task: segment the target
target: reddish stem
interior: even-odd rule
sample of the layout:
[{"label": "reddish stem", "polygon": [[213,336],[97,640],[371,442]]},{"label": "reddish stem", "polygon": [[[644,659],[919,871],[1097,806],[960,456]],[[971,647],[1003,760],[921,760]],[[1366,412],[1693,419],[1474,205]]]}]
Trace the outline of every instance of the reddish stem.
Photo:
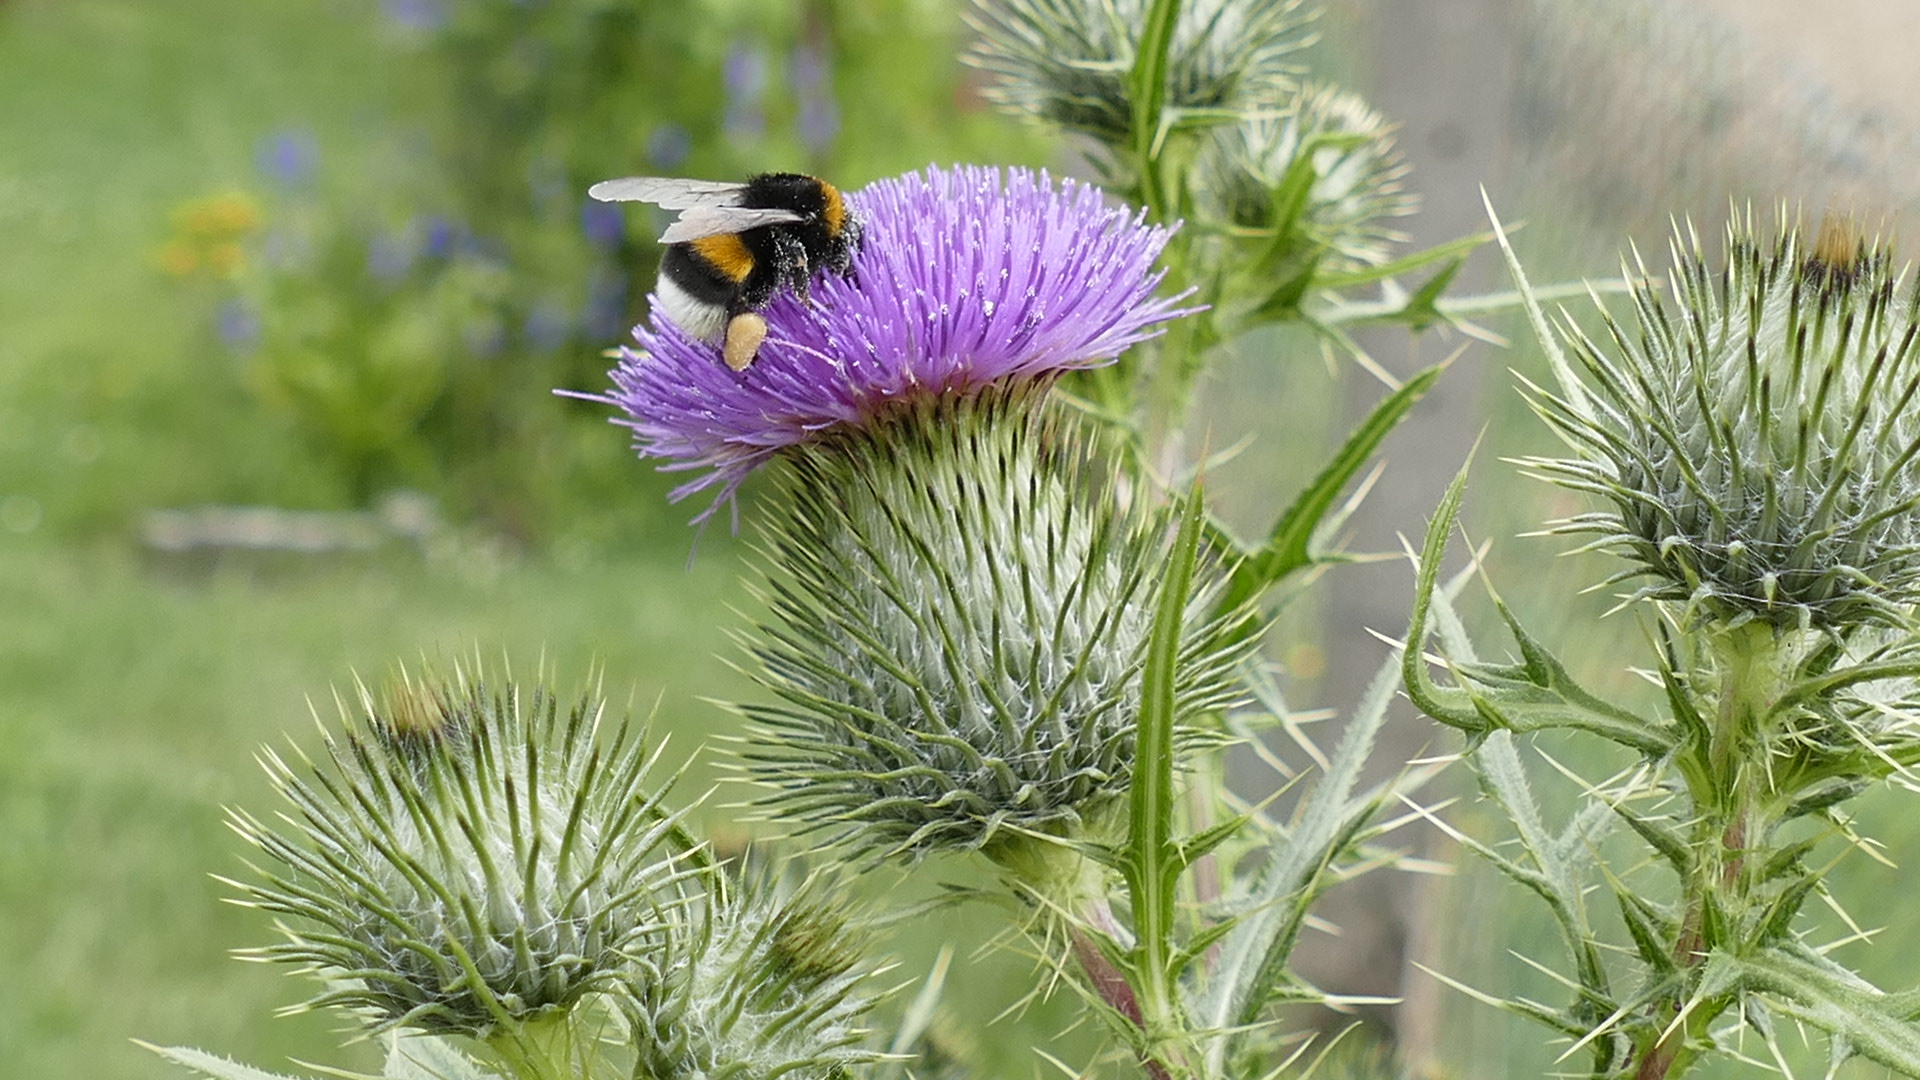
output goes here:
[{"label": "reddish stem", "polygon": [[[1101,999],[1130,1021],[1136,1027],[1144,1031],[1143,1016],[1136,996],[1124,973],[1115,966],[1088,933],[1077,927],[1070,927],[1069,934],[1075,956]],[[1172,1075],[1162,1063],[1143,1054],[1139,1061],[1151,1080],[1172,1080]]]}]

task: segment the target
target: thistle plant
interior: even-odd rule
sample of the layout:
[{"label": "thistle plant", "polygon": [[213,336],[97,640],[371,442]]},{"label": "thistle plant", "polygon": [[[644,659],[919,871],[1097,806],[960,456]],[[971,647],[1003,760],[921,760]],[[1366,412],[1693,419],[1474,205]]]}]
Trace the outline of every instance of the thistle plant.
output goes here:
[{"label": "thistle plant", "polygon": [[[884,180],[848,196],[866,236],[849,275],[817,280],[812,305],[783,296],[763,311],[769,333],[754,365],[739,373],[666,320],[638,327],[605,397],[645,458],[697,474],[678,494],[718,493],[701,518],[740,498],[745,478],[765,467],[776,483],[759,519],[767,616],[744,640],[770,701],[741,704],[752,725],[737,752],[767,817],[830,840],[855,863],[975,854],[992,866],[1026,913],[1024,925],[1111,1027],[1122,1055],[1153,1076],[1238,1076],[1286,1068],[1268,1010],[1277,1002],[1326,999],[1286,969],[1286,958],[1318,893],[1364,859],[1392,785],[1364,790],[1358,769],[1385,714],[1387,681],[1361,711],[1323,781],[1288,827],[1221,789],[1210,752],[1276,718],[1246,705],[1269,685],[1252,658],[1261,638],[1260,593],[1317,560],[1307,542],[1366,455],[1328,471],[1288,514],[1270,549],[1248,554],[1203,525],[1199,493],[1168,491],[1130,466],[1137,459],[1056,387],[1197,314],[1179,294],[1155,296],[1168,231],[1107,203],[1098,189],[1021,172],[961,167]],[[1403,390],[1354,444],[1369,448],[1431,381]]]},{"label": "thistle plant", "polygon": [[[756,506],[764,616],[741,636],[760,689],[737,755],[759,809],[853,867],[984,864],[993,897],[1051,972],[1036,982],[1077,992],[1111,1038],[1090,1071],[1215,1080],[1309,1074],[1317,1057],[1286,1031],[1276,1006],[1341,1000],[1293,972],[1289,958],[1325,889],[1397,858],[1379,815],[1420,781],[1419,770],[1370,786],[1360,779],[1396,686],[1393,659],[1325,753],[1307,740],[1259,651],[1270,624],[1265,598],[1342,559],[1329,540],[1343,519],[1342,494],[1439,373],[1401,379],[1257,541],[1240,540],[1213,517],[1181,436],[1194,380],[1250,329],[1293,321],[1374,368],[1345,330],[1361,322],[1458,325],[1504,298],[1456,302],[1441,295],[1476,238],[1396,257],[1390,220],[1411,209],[1388,125],[1350,93],[1300,80],[1309,11],[1294,0],[987,0],[976,12],[999,101],[1092,140],[1104,188],[1010,168],[930,168],[846,193],[865,236],[849,273],[814,279],[809,302],[776,295],[756,362],[740,372],[664,318],[640,324],[601,395],[644,459],[690,475],[672,497],[708,496],[697,520],[740,508],[763,470],[775,489]],[[615,908],[593,937],[522,978],[534,931],[491,938],[511,980],[496,986],[455,965],[441,981],[485,1000],[456,1024],[408,996],[382,1012],[366,986],[417,985],[372,963],[396,949],[361,945],[352,898],[371,898],[375,927],[397,906],[372,868],[309,881],[362,833],[407,887],[446,907],[448,927],[483,929],[581,855],[526,816],[556,821],[514,769],[591,753],[578,726],[547,726],[472,760],[513,780],[437,781],[393,816],[351,784],[322,780],[290,839],[249,819],[247,833],[290,869],[253,890],[255,902],[321,930],[277,954],[321,970],[405,1052],[434,1055],[433,1076],[844,1077],[904,1068],[876,1051],[912,1052],[938,1003],[925,992],[887,1040],[861,1032],[870,1005],[842,888],[824,882],[793,894],[713,868],[626,765],[564,770],[551,806],[599,806],[580,792],[632,782],[624,808],[577,837],[619,847]],[[1286,728],[1317,762],[1311,779],[1272,757],[1299,795],[1284,818],[1226,788],[1220,750]],[[459,892],[423,872],[465,845],[493,860]],[[476,792],[498,789],[510,862],[470,824]],[[450,940],[476,956],[486,943],[417,931],[399,952],[436,957]],[[380,767],[382,784],[441,776],[441,767]],[[246,1076],[207,1058],[174,1056],[214,1076]],[[433,841],[421,856],[399,841],[416,833]],[[337,803],[353,827],[321,825]]]},{"label": "thistle plant", "polygon": [[[1160,515],[1113,510],[1113,483],[1088,456],[1086,427],[1035,406],[1033,391],[1013,390],[924,404],[811,449],[785,470],[785,499],[766,544],[781,572],[772,585],[774,616],[754,649],[778,705],[747,705],[760,728],[742,754],[778,787],[782,810],[886,854],[977,850],[1028,871],[1036,835],[1117,844],[1124,836],[1124,797],[1131,781],[1152,585],[1168,549]],[[1192,598],[1177,672],[1176,709],[1183,716],[1223,708],[1240,696],[1234,669],[1250,642],[1243,613],[1210,618],[1219,581]]]},{"label": "thistle plant", "polygon": [[1490,339],[1471,319],[1518,302],[1512,294],[1456,298],[1443,295],[1469,253],[1488,238],[1482,235],[1402,254],[1391,222],[1414,208],[1389,123],[1353,92],[1305,78],[1315,8],[1287,0],[975,0],[981,41],[969,60],[993,75],[993,96],[1012,110],[1076,136],[1108,187],[1145,210],[1148,222],[1182,226],[1167,245],[1168,282],[1191,293],[1198,316],[1172,325],[1160,340],[1069,382],[1069,387],[1128,433],[1149,468],[1165,472],[1178,457],[1195,386],[1215,347],[1277,322],[1302,326],[1396,390],[1406,384],[1374,363],[1349,332],[1354,325],[1447,326]]},{"label": "thistle plant", "polygon": [[[1572,955],[1574,1001],[1558,1010],[1515,998],[1501,1003],[1566,1035],[1595,1077],[1668,1077],[1731,1047],[1742,1027],[1786,1067],[1775,1023],[1787,1021],[1829,1032],[1834,1062],[1861,1055],[1907,1075],[1920,1075],[1920,1037],[1908,998],[1875,989],[1813,940],[1803,905],[1827,894],[1822,846],[1854,843],[1847,801],[1881,780],[1912,786],[1920,749],[1912,690],[1920,665],[1913,618],[1920,431],[1909,413],[1920,379],[1913,320],[1920,292],[1889,246],[1830,222],[1815,239],[1783,212],[1768,241],[1747,214],[1729,225],[1723,265],[1710,261],[1690,228],[1678,231],[1668,287],[1650,281],[1636,259],[1631,329],[1603,314],[1599,337],[1529,307],[1552,367],[1554,386],[1528,388],[1536,409],[1573,449],[1572,457],[1527,459],[1530,471],[1598,499],[1599,508],[1555,526],[1629,560],[1610,582],[1639,581],[1624,603],[1647,613],[1656,632],[1651,669],[1665,695],[1661,710],[1634,710],[1587,691],[1501,607],[1520,645],[1520,663],[1484,663],[1447,618],[1436,569],[1457,514],[1465,475],[1451,489],[1427,536],[1405,674],[1410,694],[1431,716],[1469,732],[1484,791],[1517,826],[1521,855],[1462,839],[1549,903]],[[1639,766],[1590,789],[1589,806],[1556,836],[1536,810],[1519,753],[1521,735],[1558,727],[1594,734],[1638,754]],[[1607,830],[1623,823],[1650,849],[1657,874],[1610,861],[1598,868],[1600,896],[1611,895],[1631,939],[1626,950],[1611,950],[1589,916],[1590,860]],[[1418,650],[1438,631],[1453,679],[1436,683]]]},{"label": "thistle plant", "polygon": [[867,1042],[862,1017],[874,1004],[862,955],[869,938],[838,898],[829,897],[817,884],[790,891],[770,877],[749,877],[744,883],[705,894],[689,922],[638,958],[623,1005],[637,1060],[633,1075],[659,1080],[684,1078],[786,1076],[823,1080],[849,1076],[854,1068],[882,1057]]},{"label": "thistle plant", "polygon": [[[291,964],[320,978],[324,988],[300,1008],[338,1009],[387,1042],[390,1080],[432,1075],[454,1080],[776,1075],[825,1080],[874,1055],[861,1047],[861,1016],[873,1005],[858,918],[766,882],[742,888],[692,838],[649,780],[658,763],[637,726],[607,720],[601,701],[586,694],[567,707],[552,693],[458,665],[445,677],[398,674],[378,696],[362,688],[319,762],[266,752],[262,762],[291,809],[270,822],[236,809],[233,825],[263,856],[251,880],[231,882],[245,904],[278,915],[287,940],[250,951],[255,958]],[[255,1080],[266,1074],[200,1052],[176,1047],[161,1054],[213,1078]]]}]

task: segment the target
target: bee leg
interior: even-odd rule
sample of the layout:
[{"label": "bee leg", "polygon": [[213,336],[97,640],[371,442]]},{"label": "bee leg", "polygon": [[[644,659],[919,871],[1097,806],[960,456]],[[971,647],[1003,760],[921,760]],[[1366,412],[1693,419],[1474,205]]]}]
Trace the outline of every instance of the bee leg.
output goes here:
[{"label": "bee leg", "polygon": [[789,286],[802,303],[810,303],[810,288],[811,266],[805,246],[799,239],[786,232],[775,230],[773,234],[775,253],[776,277]]},{"label": "bee leg", "polygon": [[843,242],[834,246],[828,267],[834,273],[844,276],[851,276],[854,255],[862,245],[864,237],[864,231],[859,221],[850,219],[842,227]]}]

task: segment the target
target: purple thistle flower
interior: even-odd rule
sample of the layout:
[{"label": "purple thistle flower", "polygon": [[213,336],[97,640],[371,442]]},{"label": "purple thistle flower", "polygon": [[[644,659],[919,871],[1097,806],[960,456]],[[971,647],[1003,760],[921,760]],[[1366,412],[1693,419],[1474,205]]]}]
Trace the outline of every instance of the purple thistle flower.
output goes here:
[{"label": "purple thistle flower", "polygon": [[1158,332],[1159,324],[1197,309],[1178,307],[1179,297],[1153,297],[1162,276],[1153,265],[1170,231],[1144,224],[1144,214],[1108,206],[1098,188],[1024,170],[965,166],[882,180],[849,197],[866,231],[850,277],[816,277],[809,306],[782,292],[764,312],[770,333],[754,366],[736,374],[722,362],[717,346],[691,338],[662,317],[634,329],[638,348],[622,348],[612,393],[589,398],[618,406],[642,456],[661,459],[663,471],[703,471],[673,492],[674,500],[717,486],[719,495],[700,521],[727,502],[748,474],[787,448],[817,440],[836,428],[867,426],[913,401],[969,394],[995,384],[1049,379],[1066,371],[1098,366]]}]

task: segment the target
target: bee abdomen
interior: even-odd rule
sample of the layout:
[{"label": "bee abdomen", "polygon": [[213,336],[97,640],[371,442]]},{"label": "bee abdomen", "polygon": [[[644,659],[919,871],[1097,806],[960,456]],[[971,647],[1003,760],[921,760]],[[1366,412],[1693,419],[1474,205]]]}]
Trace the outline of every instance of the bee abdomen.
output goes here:
[{"label": "bee abdomen", "polygon": [[[690,336],[702,340],[717,341],[724,332],[731,306],[740,292],[740,280],[729,276],[727,270],[704,257],[694,244],[677,244],[668,247],[662,261],[657,287],[657,297],[662,313]],[[750,272],[752,259],[742,249]]]}]

